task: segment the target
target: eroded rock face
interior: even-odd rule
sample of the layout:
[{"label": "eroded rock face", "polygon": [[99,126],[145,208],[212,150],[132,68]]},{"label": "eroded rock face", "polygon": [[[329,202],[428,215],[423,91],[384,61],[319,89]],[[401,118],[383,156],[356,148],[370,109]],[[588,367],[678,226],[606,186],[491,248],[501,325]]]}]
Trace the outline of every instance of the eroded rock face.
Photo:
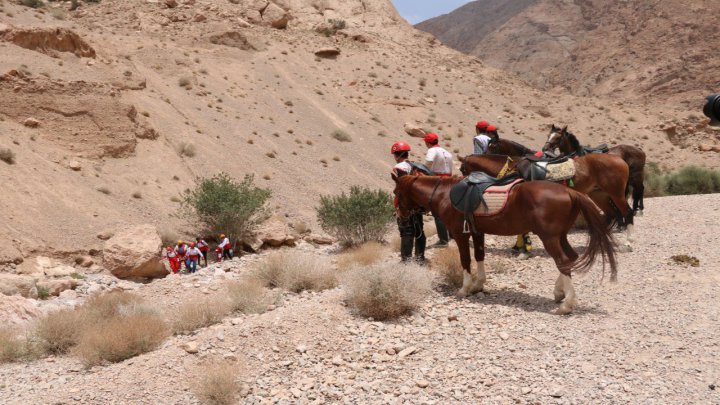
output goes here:
[{"label": "eroded rock face", "polygon": [[0,273],[0,295],[12,296],[17,295],[28,298],[37,298],[37,294],[36,281],[34,277],[25,275],[7,274]]},{"label": "eroded rock face", "polygon": [[7,296],[0,294],[0,317],[3,321],[3,326],[7,326],[11,327],[23,324],[36,318],[41,314],[41,312],[37,300],[29,299],[19,296]]},{"label": "eroded rock face", "polygon": [[162,263],[160,254],[162,246],[161,238],[154,226],[146,224],[126,228],[119,231],[112,238],[105,242],[103,253],[104,265],[112,274],[121,279],[152,278],[164,278],[168,273]]},{"label": "eroded rock face", "polygon": [[10,42],[18,46],[43,53],[53,55],[57,52],[68,52],[73,53],[79,57],[89,57],[94,58],[96,54],[94,49],[74,31],[63,28],[48,29],[32,28],[24,29],[15,27],[0,31],[0,39],[7,42]]}]

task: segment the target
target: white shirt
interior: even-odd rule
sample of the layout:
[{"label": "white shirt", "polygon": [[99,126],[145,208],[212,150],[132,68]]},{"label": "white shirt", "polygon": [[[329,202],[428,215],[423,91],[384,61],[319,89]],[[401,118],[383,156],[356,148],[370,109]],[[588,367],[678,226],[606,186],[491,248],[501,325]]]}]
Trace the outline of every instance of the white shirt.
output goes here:
[{"label": "white shirt", "polygon": [[480,134],[474,138],[473,144],[474,148],[474,154],[488,154],[488,148],[491,138],[485,134]]},{"label": "white shirt", "polygon": [[219,247],[224,249],[224,248],[230,244],[229,239],[230,238],[225,237],[221,244],[220,243]]},{"label": "white shirt", "polygon": [[427,164],[431,170],[437,174],[445,174],[449,175],[452,174],[452,154],[444,149],[438,146],[432,146],[428,151],[426,157]]},{"label": "white shirt", "polygon": [[187,256],[192,257],[197,257],[202,256],[202,252],[196,247],[192,248],[189,248],[187,252]]},{"label": "white shirt", "polygon": [[412,167],[406,160],[395,165],[393,170],[394,170],[397,175],[397,171],[401,171],[407,174],[411,174],[413,169],[412,168]]}]

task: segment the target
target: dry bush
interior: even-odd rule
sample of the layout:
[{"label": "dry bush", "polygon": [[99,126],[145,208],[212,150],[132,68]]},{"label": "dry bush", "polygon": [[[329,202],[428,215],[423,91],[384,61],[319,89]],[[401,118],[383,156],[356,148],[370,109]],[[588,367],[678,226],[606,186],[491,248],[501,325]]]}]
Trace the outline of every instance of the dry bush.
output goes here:
[{"label": "dry bush", "polygon": [[14,164],[15,162],[15,154],[12,150],[8,149],[0,149],[0,160],[1,160],[8,164]]},{"label": "dry bush", "polygon": [[384,246],[377,242],[367,242],[359,247],[349,250],[341,255],[338,260],[338,269],[342,271],[348,270],[355,265],[368,266],[376,263],[383,258],[386,254]]},{"label": "dry bush", "polygon": [[416,264],[400,264],[384,262],[370,267],[355,267],[343,275],[342,281],[347,303],[361,315],[379,320],[385,320],[399,317],[416,309],[420,304],[432,291],[433,277],[425,268]]},{"label": "dry bush", "polygon": [[140,312],[126,315],[117,316],[104,321],[92,323],[83,333],[74,351],[86,367],[90,367],[101,364],[105,361],[112,362],[118,362],[156,349],[169,334],[169,330],[163,319],[157,314]]},{"label": "dry bush", "polygon": [[463,281],[463,270],[460,259],[458,248],[456,246],[452,246],[445,249],[441,249],[437,250],[433,257],[433,267],[439,275],[446,285],[453,287],[462,287]]},{"label": "dry bush", "polygon": [[279,287],[295,292],[306,290],[319,291],[337,287],[337,277],[328,260],[310,254],[285,251],[271,254],[266,260],[259,264],[254,275],[268,287]]},{"label": "dry bush", "polygon": [[337,129],[331,133],[331,137],[341,142],[352,142],[352,138],[351,137],[348,133],[343,130],[339,129]]},{"label": "dry bush", "polygon": [[223,405],[235,404],[239,396],[240,388],[240,384],[237,379],[239,372],[238,367],[229,362],[221,361],[215,361],[202,366],[194,373],[197,377],[192,385],[192,389],[195,395],[202,404]]},{"label": "dry bush", "polygon": [[35,357],[36,353],[35,349],[29,339],[22,339],[17,332],[9,329],[0,329],[0,364],[21,361],[31,360]]},{"label": "dry bush", "polygon": [[192,332],[192,331],[218,323],[227,315],[231,312],[231,308],[230,301],[224,298],[218,297],[211,297],[196,301],[189,301],[184,304],[178,309],[176,318],[173,323],[173,331],[179,334]]},{"label": "dry bush", "polygon": [[45,352],[58,354],[65,353],[79,341],[82,332],[86,323],[83,312],[78,309],[66,309],[50,313],[38,320],[35,329],[35,333],[39,341],[40,348]]},{"label": "dry bush", "polygon": [[261,280],[253,279],[246,279],[238,281],[230,281],[225,284],[226,293],[230,303],[230,307],[232,311],[238,311],[247,314],[255,314],[264,313],[271,302],[272,298],[262,284]]},{"label": "dry bush", "polygon": [[196,154],[196,149],[194,144],[190,143],[181,142],[177,147],[177,153],[181,156],[194,157]]},{"label": "dry bush", "polygon": [[390,247],[393,252],[398,252],[400,251],[401,243],[401,237],[396,233],[390,238],[389,245]]}]

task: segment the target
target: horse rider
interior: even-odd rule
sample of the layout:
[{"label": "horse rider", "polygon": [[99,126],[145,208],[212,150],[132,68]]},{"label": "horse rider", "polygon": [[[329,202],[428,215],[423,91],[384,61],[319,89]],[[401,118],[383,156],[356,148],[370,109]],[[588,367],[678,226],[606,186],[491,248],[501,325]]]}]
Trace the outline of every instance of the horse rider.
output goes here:
[{"label": "horse rider", "polygon": [[[423,139],[428,149],[426,156],[426,165],[434,172],[436,176],[449,177],[452,175],[453,159],[453,155],[443,148],[439,146],[439,138],[437,134],[431,133],[427,133]],[[449,240],[449,234],[446,226],[437,216],[433,215],[439,240],[428,248],[447,247]]]},{"label": "horse rider", "polygon": [[[401,218],[397,215],[397,222],[401,240],[400,249],[402,263],[412,260],[413,246],[415,247],[415,260],[419,263],[425,263],[426,236],[424,232],[424,226],[422,212],[414,212],[407,218]],[[398,177],[405,175],[417,175],[416,171],[412,164],[408,161],[409,153],[411,149],[410,145],[403,141],[397,141],[391,147],[391,153],[394,157],[397,164],[393,167],[392,172]],[[398,204],[397,195],[394,200],[394,204],[397,210]]]},{"label": "horse rider", "polygon": [[491,138],[487,135],[487,131],[489,124],[484,120],[476,123],[476,137],[473,138],[473,154],[487,154],[489,145]]}]

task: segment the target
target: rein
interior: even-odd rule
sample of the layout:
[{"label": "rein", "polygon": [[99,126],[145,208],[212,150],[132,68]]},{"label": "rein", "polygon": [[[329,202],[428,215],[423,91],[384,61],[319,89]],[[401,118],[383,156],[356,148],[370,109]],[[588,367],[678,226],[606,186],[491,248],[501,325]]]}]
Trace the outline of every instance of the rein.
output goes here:
[{"label": "rein", "polygon": [[440,178],[435,185],[433,191],[430,196],[428,203],[428,206],[430,211],[433,216],[435,216],[432,206],[432,201],[435,194],[439,186],[442,181],[442,178]]}]

